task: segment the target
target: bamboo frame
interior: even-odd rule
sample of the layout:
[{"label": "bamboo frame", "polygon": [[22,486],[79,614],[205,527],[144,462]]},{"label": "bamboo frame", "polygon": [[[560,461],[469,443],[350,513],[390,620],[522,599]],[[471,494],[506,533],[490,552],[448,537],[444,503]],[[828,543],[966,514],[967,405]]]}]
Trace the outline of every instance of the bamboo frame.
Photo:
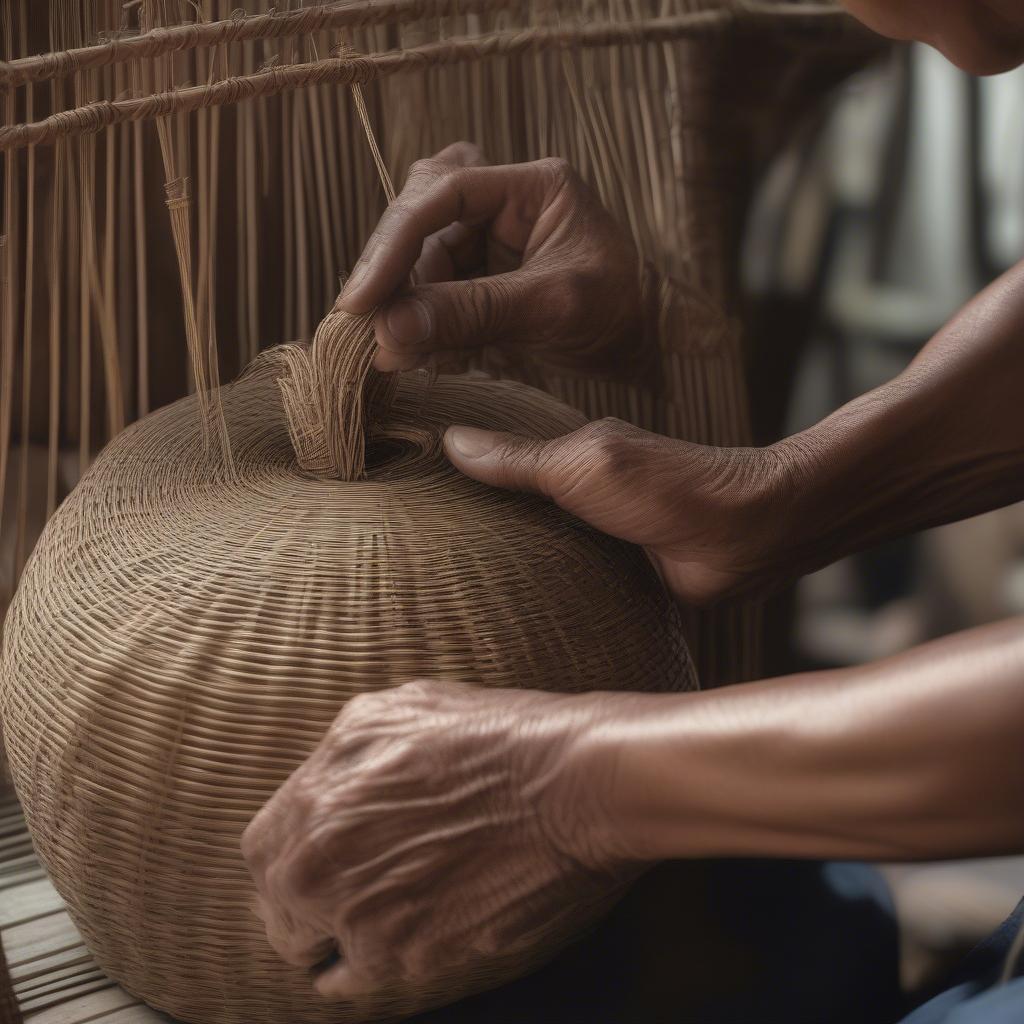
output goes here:
[{"label": "bamboo frame", "polygon": [[[105,43],[0,62],[0,88],[9,88],[71,75],[78,72],[137,59],[150,59],[199,47],[211,47],[253,40],[282,39],[325,31],[389,24],[394,25],[424,18],[471,14],[528,5],[523,0],[470,0],[361,0],[361,2],[322,6],[160,28],[127,37],[115,34]],[[695,28],[708,21],[723,24],[739,18],[758,18],[768,21],[780,17],[810,22],[823,18],[834,19],[842,13],[832,4],[801,5],[767,0],[735,0],[708,10],[709,20],[699,12],[692,16]]]}]

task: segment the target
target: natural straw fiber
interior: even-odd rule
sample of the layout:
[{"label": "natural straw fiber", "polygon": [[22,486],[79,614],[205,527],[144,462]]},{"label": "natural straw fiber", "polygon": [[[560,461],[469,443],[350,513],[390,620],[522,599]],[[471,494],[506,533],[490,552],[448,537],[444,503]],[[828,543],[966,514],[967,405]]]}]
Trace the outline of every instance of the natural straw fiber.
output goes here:
[{"label": "natural straw fiber", "polygon": [[[0,87],[11,87],[68,76],[80,71],[103,67],[136,59],[150,59],[203,46],[218,46],[251,40],[278,39],[330,30],[349,29],[383,24],[396,25],[423,18],[461,15],[530,6],[528,0],[404,0],[351,0],[345,3],[326,3],[293,11],[277,10],[267,14],[246,16],[244,9],[236,8],[229,19],[213,22],[199,22],[152,30],[138,35],[115,35],[105,42],[55,53],[28,56],[8,62],[0,61]],[[772,19],[780,16],[805,19],[834,18],[837,10],[832,3],[796,4],[782,0],[735,0],[716,4],[701,12],[699,6],[688,15],[689,23],[696,31],[710,24],[721,24],[739,17]],[[557,4],[551,2],[532,6],[557,10]]]},{"label": "natural straw fiber", "polygon": [[[233,458],[229,469],[204,447],[197,399],[183,399],[128,428],[108,446],[48,525],[31,558],[8,616],[0,665],[0,706],[14,778],[38,852],[95,957],[109,975],[152,1005],[194,1024],[363,1020],[409,1012],[512,977],[551,953],[567,934],[540,935],[528,953],[505,954],[427,991],[381,991],[355,1009],[326,1006],[312,995],[308,973],[285,966],[269,947],[252,909],[254,893],[239,852],[239,836],[250,818],[310,752],[348,697],[427,675],[475,683],[577,692],[595,688],[680,689],[696,685],[673,605],[641,551],[599,534],[541,499],[487,488],[457,473],[440,452],[441,432],[453,421],[552,438],[580,426],[583,418],[547,395],[516,383],[412,373],[391,382],[369,370],[372,324],[333,312],[311,348],[271,349],[220,395]],[[595,907],[579,907],[580,925],[592,919]]]}]

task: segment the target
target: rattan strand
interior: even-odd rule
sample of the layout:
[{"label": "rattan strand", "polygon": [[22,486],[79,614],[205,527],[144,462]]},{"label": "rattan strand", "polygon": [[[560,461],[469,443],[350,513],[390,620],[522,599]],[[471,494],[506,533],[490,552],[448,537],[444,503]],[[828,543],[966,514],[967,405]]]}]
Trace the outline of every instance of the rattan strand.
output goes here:
[{"label": "rattan strand", "polygon": [[[214,380],[219,362],[229,376],[255,356],[260,344],[307,338],[376,224],[382,199],[347,92],[323,83],[247,102],[135,123],[14,152],[3,163],[5,258],[0,257],[0,362],[22,380],[0,380],[0,460],[8,469],[0,481],[0,616],[40,527],[114,428],[183,393],[188,383],[180,340],[194,326],[204,355],[190,377]],[[732,249],[749,184],[745,169],[760,146],[749,126],[791,122],[807,100],[800,84],[839,77],[865,46],[837,18],[800,16],[822,10],[816,3],[748,4],[771,27],[750,50],[747,15],[723,27],[716,23],[676,43],[519,51],[445,65],[412,63],[367,87],[366,100],[389,170],[400,184],[411,162],[460,138],[473,139],[495,163],[557,155],[569,159],[633,236],[649,270],[644,340],[622,365],[646,368],[642,377],[614,381],[587,373],[566,373],[507,352],[483,351],[476,359],[489,373],[526,380],[595,417],[613,415],[670,435],[729,446],[750,441],[735,310]],[[506,28],[523,14],[527,26],[547,23],[529,0],[520,7],[360,28],[345,40],[332,33],[185,51],[84,71],[69,83],[6,91],[6,123],[31,122],[66,104],[149,94],[253,73],[269,59],[285,67],[348,42],[365,53]],[[13,61],[45,37],[57,53],[77,50],[124,21],[120,0],[56,0],[50,7],[16,0],[0,6],[0,51]],[[707,681],[749,679],[757,660],[756,634],[748,609],[688,613],[688,636]],[[641,0],[626,7],[608,0],[558,4],[559,24],[607,23],[736,8],[729,0]],[[176,0],[132,7],[144,33],[182,16]],[[192,178],[188,204],[165,207],[164,186]],[[167,232],[169,208],[174,248],[193,280],[176,288]],[[229,4],[203,0],[204,16],[228,17]],[[264,18],[268,0],[246,0],[246,8]]]},{"label": "rattan strand", "polygon": [[[261,343],[311,337],[317,311],[328,305],[380,214],[380,191],[366,157],[359,122],[344,92],[324,84],[244,103],[68,139],[50,149],[29,147],[3,160],[5,259],[0,255],[0,360],[23,379],[0,381],[0,424],[13,423],[0,540],[0,615],[42,525],[106,439],[117,408],[131,421],[184,392],[181,309],[198,324],[207,352],[218,350],[213,311],[220,327],[219,353],[230,373],[253,357]],[[632,235],[651,270],[646,322],[657,371],[642,382],[566,374],[487,350],[478,358],[491,373],[526,378],[593,416],[616,415],[662,433],[726,446],[750,441],[735,310],[734,240],[748,191],[753,124],[784,126],[864,56],[864,44],[840,20],[814,3],[747,4],[767,18],[753,48],[741,43],[758,22],[745,16],[692,33],[677,44],[532,50],[450,65],[409,66],[367,88],[367,100],[390,169],[400,183],[410,162],[460,138],[472,138],[497,162],[557,155],[570,159]],[[66,84],[6,91],[4,123],[30,122],[69,103],[134,96],[255,72],[267,59],[288,63],[334,50],[336,34],[298,35],[289,42],[175,50],[177,37],[193,35],[193,26],[171,26],[166,55],[91,70]],[[85,46],[123,23],[121,0],[10,1],[0,5],[0,48],[11,63],[45,38],[51,50],[124,55],[125,38],[101,49]],[[749,678],[757,661],[757,630],[749,608],[687,614],[687,635],[706,682]],[[348,41],[369,53],[508,26],[505,3],[493,3],[474,24],[456,16],[396,26],[400,19],[357,30]],[[735,8],[728,0],[641,0],[625,5],[607,0],[557,3],[561,25]],[[164,184],[192,176],[186,244],[195,255],[195,290],[178,293],[169,246]],[[66,760],[27,788],[48,828],[67,810],[71,783],[42,797],[54,774],[68,781],[79,756],[69,747]],[[143,30],[192,13],[190,5],[150,0],[138,10]],[[121,380],[88,378],[98,348],[122,363]],[[104,787],[91,773],[85,809],[68,818],[80,832]],[[143,741],[149,718],[130,721],[123,743],[126,758]],[[227,17],[231,4],[202,0],[203,9]],[[122,879],[104,861],[100,862],[116,896]],[[184,941],[192,938],[185,925],[162,922]],[[447,9],[465,11],[477,0],[447,0]],[[244,0],[248,10],[266,11],[268,0]],[[278,16],[259,14],[269,38]],[[82,210],[96,209],[90,236]],[[61,853],[65,882],[74,865]],[[121,764],[132,785],[145,782]],[[136,793],[131,812],[144,810]]]}]

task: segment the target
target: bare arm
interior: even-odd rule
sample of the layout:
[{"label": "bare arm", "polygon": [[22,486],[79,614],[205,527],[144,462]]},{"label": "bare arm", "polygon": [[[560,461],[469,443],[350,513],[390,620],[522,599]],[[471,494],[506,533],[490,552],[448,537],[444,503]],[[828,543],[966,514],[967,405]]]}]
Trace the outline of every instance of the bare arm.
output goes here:
[{"label": "bare arm", "polygon": [[924,347],[908,369],[894,380],[853,401],[810,429],[765,448],[713,448],[662,437],[614,420],[600,421],[547,443],[460,427],[450,429],[445,446],[454,464],[466,474],[492,485],[539,492],[603,531],[646,547],[679,599],[698,604],[742,592],[766,590],[890,537],[974,515],[1024,498],[1024,262],[979,295]]},{"label": "bare arm", "polygon": [[774,856],[825,858],[933,858],[1010,852],[1024,847],[1024,618],[953,637],[868,667],[784,678],[698,694],[660,695],[597,693],[570,696],[422,682],[351,701],[316,751],[248,827],[243,845],[259,891],[270,940],[288,961],[309,966],[339,947],[345,958],[315,982],[324,996],[352,997],[365,986],[402,978],[428,983],[470,958],[512,948],[539,929],[558,926],[567,908],[595,905],[646,862],[669,857]]},{"label": "bare arm", "polygon": [[1008,853],[1024,850],[1024,619],[1019,618],[952,636],[869,666],[792,676],[684,697],[607,697],[620,705],[582,733],[578,742],[580,771],[597,773],[605,803],[592,819],[607,831],[604,840],[593,838],[594,847],[646,859],[699,856],[771,856],[858,859],[925,859]]},{"label": "bare arm", "polygon": [[795,518],[789,562],[795,570],[815,568],[885,538],[974,515],[1024,498],[1024,263],[1020,263],[974,299],[922,349],[907,370],[891,382],[850,403],[815,426],[777,446],[792,466],[793,493],[799,497],[788,514]]},{"label": "bare arm", "polygon": [[[1024,620],[1014,620],[941,641],[873,666],[772,680],[709,693],[674,696],[576,695],[474,689],[424,681],[350,702],[317,750],[250,824],[243,841],[273,945],[292,963],[310,965],[338,947],[346,959],[316,979],[325,996],[350,997],[368,983],[442,977],[462,959],[514,948],[543,923],[556,926],[567,904],[594,904],[646,861],[672,856],[947,857],[1024,848]],[[675,594],[690,603],[769,586],[890,535],[974,514],[1024,497],[1024,263],[976,299],[929,344],[905,374],[798,436],[765,448],[716,449],[664,438],[610,420],[546,443],[453,427],[446,440],[449,455],[462,472],[494,485],[538,491],[600,529],[645,546]],[[443,226],[414,212],[473,185],[480,175],[444,172],[438,185],[396,207],[344,302],[381,303],[420,253],[423,235]],[[436,313],[463,308],[420,290],[418,299],[440,299],[427,321],[426,349],[458,347],[440,333],[474,326]],[[587,348],[581,321],[559,324],[559,336]],[[571,189],[540,190],[567,200],[564,232],[576,225]],[[520,302],[506,308],[505,337],[514,339]],[[421,354],[404,353],[387,366],[414,365]],[[399,346],[384,322],[382,347]],[[486,176],[501,185],[505,170]]]}]

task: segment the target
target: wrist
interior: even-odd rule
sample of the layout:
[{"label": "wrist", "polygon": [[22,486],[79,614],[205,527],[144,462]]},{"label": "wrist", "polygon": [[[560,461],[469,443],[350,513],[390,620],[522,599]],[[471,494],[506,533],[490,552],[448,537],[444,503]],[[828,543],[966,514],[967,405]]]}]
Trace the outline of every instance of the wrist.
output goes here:
[{"label": "wrist", "polygon": [[[621,707],[615,720],[586,737],[582,747],[591,778],[601,779],[603,795],[596,846],[622,863],[651,863],[665,859],[818,855],[806,819],[826,816],[828,784],[819,779],[832,738],[829,725],[823,731],[812,701],[786,699],[791,680],[781,679],[692,694],[638,695]],[[820,693],[827,683],[808,675],[801,682],[811,693]]]},{"label": "wrist", "polygon": [[912,448],[921,433],[922,419],[927,411],[924,404],[904,401],[909,390],[896,381],[854,400],[811,427],[770,446],[784,468],[781,474],[789,490],[788,499],[780,503],[788,524],[785,558],[794,576],[804,575],[898,532],[907,516],[919,508],[922,461]]},{"label": "wrist", "polygon": [[636,773],[635,744],[643,734],[645,717],[672,698],[663,694],[594,692],[569,698],[576,706],[572,725],[560,746],[560,754],[546,798],[537,806],[553,844],[567,857],[593,870],[618,870],[661,858],[649,853],[637,827],[643,820],[643,808],[638,806],[634,795],[643,784]]},{"label": "wrist", "polygon": [[723,464],[718,476],[727,483],[720,488],[724,499],[717,508],[715,517],[728,531],[729,544],[735,548],[735,562],[746,581],[741,592],[763,593],[808,571],[806,565],[819,559],[819,530],[828,496],[822,485],[821,461],[826,457],[815,438],[797,435],[764,447],[736,449],[719,449],[717,455]]},{"label": "wrist", "polygon": [[723,855],[722,823],[730,818],[728,778],[751,778],[734,766],[743,763],[743,730],[707,728],[716,708],[712,694],[601,694],[601,712],[576,734],[566,757],[567,802],[573,812],[563,820],[563,835],[570,837],[566,853],[592,867],[643,865],[666,859]]}]

